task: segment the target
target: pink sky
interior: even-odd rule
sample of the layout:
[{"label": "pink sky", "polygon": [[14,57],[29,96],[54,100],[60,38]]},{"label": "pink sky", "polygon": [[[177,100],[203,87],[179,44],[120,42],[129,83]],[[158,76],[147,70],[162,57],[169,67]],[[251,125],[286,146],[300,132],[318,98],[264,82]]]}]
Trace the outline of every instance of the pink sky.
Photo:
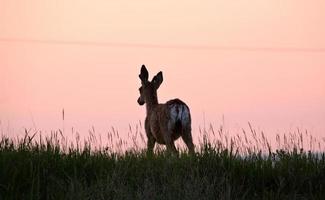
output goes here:
[{"label": "pink sky", "polygon": [[59,1],[42,0],[26,1],[2,0],[0,6],[0,114],[1,126],[5,133],[19,131],[24,127],[35,127],[45,130],[62,128],[61,109],[65,108],[66,118],[66,127],[74,127],[80,130],[86,130],[93,125],[102,132],[113,126],[119,129],[122,134],[129,125],[145,118],[145,108],[137,105],[139,81],[138,76],[141,64],[146,64],[152,76],[160,70],[164,72],[164,82],[158,92],[160,103],[178,97],[186,101],[192,110],[194,136],[203,124],[203,112],[207,121],[219,127],[223,114],[229,129],[239,129],[247,126],[248,120],[256,127],[266,131],[273,138],[275,133],[289,131],[297,127],[309,129],[314,135],[323,136],[325,129],[325,1],[319,0],[308,1],[292,0],[268,0],[206,1],[202,2],[194,1]]}]

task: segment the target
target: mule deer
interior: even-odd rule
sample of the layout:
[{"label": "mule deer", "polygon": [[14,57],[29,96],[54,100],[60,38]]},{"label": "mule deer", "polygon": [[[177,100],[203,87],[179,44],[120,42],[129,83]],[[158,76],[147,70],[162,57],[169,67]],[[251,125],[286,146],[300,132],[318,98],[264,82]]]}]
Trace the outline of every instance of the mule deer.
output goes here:
[{"label": "mule deer", "polygon": [[191,119],[189,107],[182,101],[178,99],[169,100],[164,104],[159,104],[157,96],[157,90],[163,81],[163,76],[161,71],[155,76],[153,78],[151,82],[148,80],[149,76],[146,66],[142,65],[141,70],[139,77],[141,81],[141,87],[139,88],[140,96],[138,100],[139,105],[144,105],[146,102],[146,110],[145,129],[147,137],[147,151],[152,152],[156,142],[160,144],[165,144],[168,151],[177,152],[174,141],[180,137],[181,137],[187,146],[190,153],[194,153],[194,145],[192,140],[191,129]]}]

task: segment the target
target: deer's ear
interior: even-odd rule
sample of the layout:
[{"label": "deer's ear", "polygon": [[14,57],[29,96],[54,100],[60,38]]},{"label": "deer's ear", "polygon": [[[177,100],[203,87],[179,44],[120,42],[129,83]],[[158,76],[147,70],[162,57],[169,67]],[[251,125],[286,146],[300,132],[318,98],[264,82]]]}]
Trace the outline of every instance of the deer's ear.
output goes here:
[{"label": "deer's ear", "polygon": [[161,71],[152,79],[152,82],[154,85],[157,90],[163,81],[163,75]]},{"label": "deer's ear", "polygon": [[148,71],[145,66],[146,65],[142,65],[139,77],[141,79],[142,83],[146,83],[148,81],[148,77],[149,77]]}]

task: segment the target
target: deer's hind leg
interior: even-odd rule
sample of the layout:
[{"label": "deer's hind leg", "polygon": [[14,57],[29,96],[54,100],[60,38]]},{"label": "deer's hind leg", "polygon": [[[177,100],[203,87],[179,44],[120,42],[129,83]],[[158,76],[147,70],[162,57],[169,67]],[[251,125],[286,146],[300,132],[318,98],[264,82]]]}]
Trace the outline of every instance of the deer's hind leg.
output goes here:
[{"label": "deer's hind leg", "polygon": [[177,150],[175,146],[174,141],[172,137],[172,130],[169,130],[171,129],[166,127],[166,128],[161,129],[164,131],[162,132],[164,140],[166,145],[167,151],[172,152],[176,154],[177,154]]},{"label": "deer's hind leg", "polygon": [[170,137],[168,137],[165,139],[167,150],[177,154],[178,152],[175,146],[173,139]]},{"label": "deer's hind leg", "polygon": [[183,131],[181,136],[184,142],[188,148],[189,151],[192,155],[194,152],[194,147],[191,131],[191,127],[186,127]]}]

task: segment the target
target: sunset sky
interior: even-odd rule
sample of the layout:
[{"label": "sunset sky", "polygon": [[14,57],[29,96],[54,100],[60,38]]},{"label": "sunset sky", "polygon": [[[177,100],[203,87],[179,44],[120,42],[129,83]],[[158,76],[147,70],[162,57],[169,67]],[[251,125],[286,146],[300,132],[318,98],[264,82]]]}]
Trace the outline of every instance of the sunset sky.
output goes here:
[{"label": "sunset sky", "polygon": [[49,130],[62,128],[61,110],[65,110],[65,128],[73,127],[83,133],[93,125],[101,133],[113,126],[125,133],[129,124],[134,125],[145,118],[145,107],[141,107],[136,103],[140,81],[138,76],[142,63],[149,69],[151,79],[158,71],[163,71],[164,81],[158,92],[159,101],[163,102],[176,97],[185,101],[190,107],[193,119],[193,135],[197,135],[198,127],[204,125],[204,116],[206,122],[219,127],[223,117],[228,128],[235,131],[247,127],[248,121],[272,137],[276,134],[300,128],[307,129],[313,134],[322,138],[325,134],[325,1],[321,0],[238,0],[174,1],[170,0],[158,1],[141,0],[131,1],[82,0],[78,1],[24,0],[0,0],[0,130],[6,134],[14,134],[21,132],[26,127]]}]

